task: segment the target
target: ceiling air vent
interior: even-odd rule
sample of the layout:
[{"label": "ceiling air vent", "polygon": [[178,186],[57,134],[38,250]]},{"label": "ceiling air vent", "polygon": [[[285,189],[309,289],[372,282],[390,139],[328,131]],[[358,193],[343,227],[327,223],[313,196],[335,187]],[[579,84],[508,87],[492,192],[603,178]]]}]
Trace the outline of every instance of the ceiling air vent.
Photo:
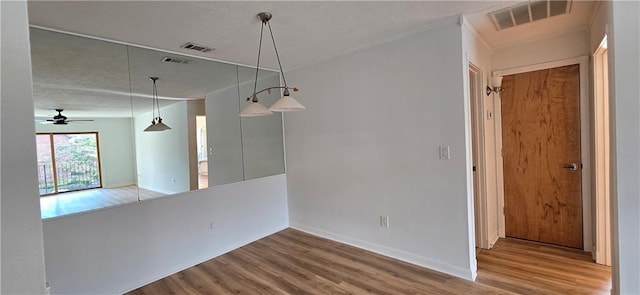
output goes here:
[{"label": "ceiling air vent", "polygon": [[202,45],[200,45],[190,42],[188,42],[180,46],[182,48],[193,50],[201,52],[208,52],[212,50],[213,49]]},{"label": "ceiling air vent", "polygon": [[489,13],[490,16],[499,31],[501,30],[544,19],[564,14],[568,14],[571,9],[572,0],[543,0],[541,1],[533,1]]},{"label": "ceiling air vent", "polygon": [[188,64],[190,61],[186,59],[177,58],[175,57],[166,56],[162,58],[163,63],[164,62],[173,63],[184,64]]}]

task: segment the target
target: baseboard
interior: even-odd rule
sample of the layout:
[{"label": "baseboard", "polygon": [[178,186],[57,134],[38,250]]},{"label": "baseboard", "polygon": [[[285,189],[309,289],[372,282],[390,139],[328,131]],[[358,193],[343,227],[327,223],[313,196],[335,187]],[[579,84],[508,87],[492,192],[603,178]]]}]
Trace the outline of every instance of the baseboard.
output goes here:
[{"label": "baseboard", "polygon": [[135,182],[124,182],[120,183],[115,183],[103,184],[103,187],[101,188],[107,189],[111,189],[125,187],[135,185]]},{"label": "baseboard", "polygon": [[497,241],[498,241],[499,237],[498,231],[496,231],[492,233],[489,239],[489,249],[493,247]]},{"label": "baseboard", "polygon": [[290,227],[307,233],[359,248],[423,267],[437,271],[474,282],[477,274],[476,270],[466,269],[440,261],[417,255],[413,253],[377,244],[331,232],[321,229],[301,224],[294,221],[290,221]]},{"label": "baseboard", "polygon": [[207,253],[204,253],[197,257],[169,267],[167,271],[163,271],[156,273],[147,275],[142,278],[129,283],[114,291],[104,293],[107,294],[124,294],[156,281],[160,279],[164,278],[201,263],[225,254],[241,247],[278,232],[289,227],[285,224],[278,227],[273,231],[266,232],[247,240],[239,241],[232,246]]}]

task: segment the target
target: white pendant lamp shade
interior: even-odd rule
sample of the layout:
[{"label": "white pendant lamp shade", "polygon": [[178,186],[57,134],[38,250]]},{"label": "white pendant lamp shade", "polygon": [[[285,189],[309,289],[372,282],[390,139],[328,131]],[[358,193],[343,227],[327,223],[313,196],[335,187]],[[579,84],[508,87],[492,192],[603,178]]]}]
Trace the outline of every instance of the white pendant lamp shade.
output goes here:
[{"label": "white pendant lamp shade", "polygon": [[294,98],[288,95],[284,95],[284,96],[277,100],[269,109],[270,111],[275,112],[286,112],[303,110],[307,109]]},{"label": "white pendant lamp shade", "polygon": [[500,88],[502,84],[502,81],[503,77],[501,76],[495,76],[493,77],[492,78],[492,84],[491,86],[495,88],[495,87]]},{"label": "white pendant lamp shade", "polygon": [[151,126],[150,124],[146,129],[145,127],[144,132],[156,131],[160,131],[156,126],[155,121],[155,120],[151,122]]},{"label": "white pendant lamp shade", "polygon": [[147,127],[147,128],[143,130],[147,132],[154,131],[163,131],[171,129],[170,127],[163,123],[161,119],[157,119],[153,121],[152,121],[151,125]]},{"label": "white pendant lamp shade", "polygon": [[269,115],[273,114],[274,113],[265,107],[265,106],[258,102],[252,102],[238,115],[241,117],[253,117]]}]

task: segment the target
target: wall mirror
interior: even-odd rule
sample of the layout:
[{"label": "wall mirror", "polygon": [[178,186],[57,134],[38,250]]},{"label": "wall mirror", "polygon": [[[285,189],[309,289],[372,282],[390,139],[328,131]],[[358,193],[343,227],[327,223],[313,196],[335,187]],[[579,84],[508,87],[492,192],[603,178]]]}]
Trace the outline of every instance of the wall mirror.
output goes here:
[{"label": "wall mirror", "polygon": [[[166,52],[147,49],[31,27],[31,38],[39,186],[41,197],[42,218],[51,218],[220,185],[284,173],[284,154],[281,113],[265,117],[241,118],[237,115],[245,105],[245,98],[252,94],[256,69]],[[159,111],[164,123],[172,129],[145,133],[155,115],[153,105],[153,84],[149,77],[159,77],[156,83]],[[260,69],[258,89],[279,84],[279,73]],[[268,105],[279,97],[279,93],[261,95],[261,101]]]}]

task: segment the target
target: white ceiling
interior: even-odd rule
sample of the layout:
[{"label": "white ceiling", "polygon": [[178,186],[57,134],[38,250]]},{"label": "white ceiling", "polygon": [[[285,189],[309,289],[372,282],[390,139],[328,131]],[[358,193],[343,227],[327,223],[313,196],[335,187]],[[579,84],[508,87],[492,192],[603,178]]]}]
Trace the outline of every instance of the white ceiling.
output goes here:
[{"label": "white ceiling", "polygon": [[[593,13],[598,1],[579,1],[574,0],[571,4],[571,10],[569,14],[561,15],[506,29],[498,31],[488,14],[495,9],[489,9],[470,14],[466,16],[473,26],[494,50],[521,44],[541,39],[555,35],[582,30],[587,30]],[[521,4],[521,1],[505,1],[501,3],[504,8]]]},{"label": "white ceiling", "polygon": [[[244,68],[238,72],[235,65],[186,57],[188,64],[165,63],[161,61],[165,56],[178,57],[178,55],[87,38],[32,28],[30,32],[34,86],[34,104],[36,117],[51,117],[57,113],[53,110],[60,108],[65,110],[64,114],[70,117],[130,117],[134,113],[151,111],[151,98],[152,84],[148,77],[158,77],[158,93],[161,99],[161,105],[166,105],[180,100],[201,99],[207,94],[229,87],[235,87],[239,78],[241,83],[252,82],[254,71],[250,68]],[[261,71],[260,78],[266,78],[278,73]]]},{"label": "white ceiling", "polygon": [[[223,2],[203,1],[198,2],[182,1],[89,1],[83,2],[29,1],[29,16],[31,24],[168,50],[188,53],[248,65],[255,65],[260,27],[260,21],[255,15],[263,10],[274,14],[271,23],[285,70],[296,68],[423,30],[429,24],[446,17],[502,7],[503,3],[496,1],[356,1],[349,2],[331,1],[288,2],[272,1],[227,1]],[[275,70],[277,66],[269,38],[265,42],[265,56],[262,60],[264,66]],[[215,48],[212,52],[202,53],[181,49],[180,45],[189,41]]]},{"label": "white ceiling", "polygon": [[[159,1],[29,1],[29,18],[32,25],[92,36],[176,52],[247,65],[255,65],[260,25],[257,12],[270,11],[275,16],[271,22],[285,71],[311,64],[350,52],[386,42],[421,31],[433,23],[446,17],[464,14],[492,48],[497,49],[564,32],[586,28],[595,5],[590,1],[574,1],[571,13],[497,32],[487,13],[525,1],[354,1],[350,2],[330,1],[291,2],[271,1],[227,1],[223,2]],[[114,44],[98,49],[98,41],[81,42],[72,48],[54,40],[46,40],[41,44],[32,44],[34,55],[34,86],[36,115],[53,116],[53,108],[64,107],[67,115],[73,115],[74,109],[80,110],[92,107],[92,116],[121,116],[128,103],[128,78],[122,74],[126,64],[126,51],[123,46]],[[156,60],[167,54],[138,48],[130,51],[132,89],[134,96],[134,105],[147,106],[150,89],[149,75],[160,76],[159,87],[160,96],[179,98],[200,98],[204,92],[225,87],[236,81],[226,70],[209,68],[213,62],[195,59],[188,66],[159,64]],[[271,41],[266,34],[263,46],[261,65],[276,70],[277,65]],[[212,52],[202,53],[179,48],[184,42],[193,42],[215,48]],[[97,69],[95,73],[87,74],[88,69]]]}]

